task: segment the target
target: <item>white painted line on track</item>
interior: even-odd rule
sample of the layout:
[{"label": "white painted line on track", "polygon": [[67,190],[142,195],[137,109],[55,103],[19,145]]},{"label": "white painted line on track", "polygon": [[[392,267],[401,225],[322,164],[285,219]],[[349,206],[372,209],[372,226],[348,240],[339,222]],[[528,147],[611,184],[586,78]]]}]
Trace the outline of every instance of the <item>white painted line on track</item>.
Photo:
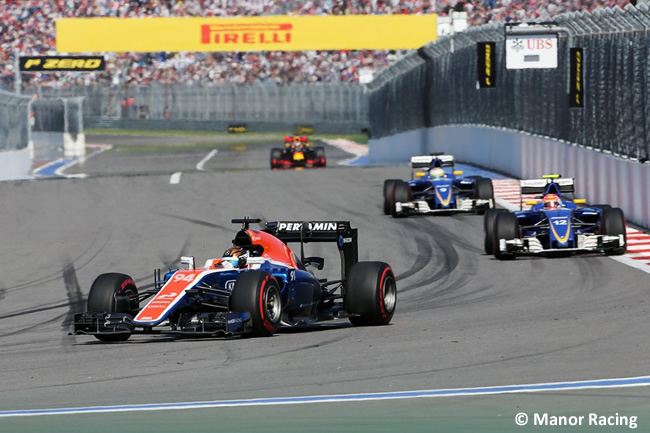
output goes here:
[{"label": "white painted line on track", "polygon": [[196,169],[200,171],[204,171],[205,170],[204,166],[207,161],[208,161],[218,153],[218,149],[214,149],[209,153],[196,165]]},{"label": "white painted line on track", "polygon": [[307,404],[406,399],[474,396],[539,392],[632,387],[643,387],[650,386],[650,375],[640,377],[564,382],[468,388],[404,391],[375,393],[306,396],[296,397],[284,397],[232,400],[144,404],[109,406],[97,406],[70,408],[14,410],[0,411],[0,418],[7,417],[28,417],[48,415],[62,415],[95,413],[174,410],[208,408]]},{"label": "white painted line on track", "polygon": [[182,172],[176,172],[172,174],[170,178],[170,184],[179,184],[181,178]]}]

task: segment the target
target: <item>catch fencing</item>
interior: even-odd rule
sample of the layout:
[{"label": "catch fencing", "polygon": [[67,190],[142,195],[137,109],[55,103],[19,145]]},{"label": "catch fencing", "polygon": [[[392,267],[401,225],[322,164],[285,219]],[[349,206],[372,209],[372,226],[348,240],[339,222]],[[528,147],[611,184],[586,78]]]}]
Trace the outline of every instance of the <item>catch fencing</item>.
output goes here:
[{"label": "catch fencing", "polygon": [[[598,9],[592,13],[577,12],[560,15],[554,19],[565,31],[558,35],[558,69],[539,69],[505,70],[504,26],[497,23],[471,28],[464,32],[440,39],[403,58],[381,73],[369,84],[370,126],[372,138],[380,138],[415,129],[458,124],[486,125],[517,130],[563,140],[594,149],[645,162],[650,156],[649,58],[650,52],[650,12],[644,3],[636,7]],[[584,107],[569,108],[569,52],[572,47],[582,48],[584,53]],[[479,89],[477,82],[477,42],[496,42],[496,87]]]},{"label": "catch fencing", "polygon": [[21,96],[0,90],[0,152],[4,151],[21,150],[27,147],[30,140],[29,115],[29,106],[31,98]]},{"label": "catch fencing", "polygon": [[32,131],[37,132],[46,132],[69,133],[74,139],[78,134],[83,132],[83,97],[38,97],[32,104],[32,110],[33,122]]},{"label": "catch fencing", "polygon": [[149,85],[105,86],[100,85],[65,88],[37,88],[34,92],[43,97],[84,97],[83,111],[87,126],[97,126],[157,129],[192,129],[225,130],[230,124],[246,125],[249,130],[269,131],[274,130],[283,131],[298,125],[311,126],[317,132],[359,132],[368,125],[367,97],[364,86],[354,83],[296,83],[288,85],[280,85],[260,83],[240,84],[225,83],[211,86],[175,84],[171,85],[153,84]]}]

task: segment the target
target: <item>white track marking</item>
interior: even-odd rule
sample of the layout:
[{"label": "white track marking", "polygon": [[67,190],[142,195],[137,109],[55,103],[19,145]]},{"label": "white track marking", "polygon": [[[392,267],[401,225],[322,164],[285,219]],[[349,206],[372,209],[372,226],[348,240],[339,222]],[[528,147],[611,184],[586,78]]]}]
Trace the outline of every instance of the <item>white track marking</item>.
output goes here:
[{"label": "white track marking", "polygon": [[200,171],[204,171],[205,170],[204,166],[206,162],[216,155],[218,151],[216,148],[209,153],[196,165],[196,169]]},{"label": "white track marking", "polygon": [[179,184],[181,178],[182,172],[176,172],[172,174],[170,178],[170,184]]},{"label": "white track marking", "polygon": [[288,397],[278,397],[235,400],[207,401],[167,403],[151,403],[114,406],[99,406],[68,408],[10,410],[0,411],[0,418],[9,417],[25,417],[49,415],[60,415],[121,412],[148,411],[161,411],[206,408],[309,404],[360,401],[391,400],[423,398],[435,398],[524,393],[554,391],[639,387],[645,387],[650,386],[650,375],[642,377],[547,383],[520,385],[494,386],[469,388],[382,392],[374,393]]}]

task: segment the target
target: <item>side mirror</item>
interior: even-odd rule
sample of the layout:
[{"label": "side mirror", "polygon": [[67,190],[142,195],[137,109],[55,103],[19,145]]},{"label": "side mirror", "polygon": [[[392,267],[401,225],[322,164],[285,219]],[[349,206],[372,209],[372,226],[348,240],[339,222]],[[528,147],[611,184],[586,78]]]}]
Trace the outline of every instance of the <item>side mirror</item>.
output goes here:
[{"label": "side mirror", "polygon": [[308,257],[304,259],[303,264],[305,266],[313,266],[317,268],[318,270],[322,270],[324,266],[324,258],[320,257]]},{"label": "side mirror", "polygon": [[413,175],[417,178],[420,178],[425,176],[427,174],[424,172],[417,172]]},{"label": "side mirror", "polygon": [[536,200],[526,200],[525,203],[526,205],[530,205],[532,206],[537,204],[539,202]]},{"label": "side mirror", "polygon": [[457,176],[463,175],[463,171],[461,170],[454,170],[453,173],[456,177]]},{"label": "side mirror", "polygon": [[578,204],[585,204],[587,203],[586,199],[575,199],[574,198],[573,203]]}]

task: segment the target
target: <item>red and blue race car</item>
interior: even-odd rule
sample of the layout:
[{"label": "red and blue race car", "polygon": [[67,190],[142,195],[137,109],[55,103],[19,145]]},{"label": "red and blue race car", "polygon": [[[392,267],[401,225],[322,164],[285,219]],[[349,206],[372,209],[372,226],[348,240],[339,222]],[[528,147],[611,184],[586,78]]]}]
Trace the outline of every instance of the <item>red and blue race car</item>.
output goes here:
[{"label": "red and blue race car", "polygon": [[284,140],[285,144],[284,148],[273,148],[271,151],[270,164],[272,169],[304,167],[326,167],[327,163],[323,146],[312,146],[307,136],[287,136]]},{"label": "red and blue race car", "polygon": [[[391,321],[396,305],[397,288],[395,276],[390,266],[383,262],[358,262],[357,230],[347,221],[320,221],[304,222],[286,221],[268,222],[262,230],[251,229],[250,224],[261,220],[244,218],[231,221],[244,225],[222,257],[208,260],[203,267],[195,267],[194,257],[185,257],[180,261],[188,267],[169,271],[160,279],[160,272],[156,271],[154,289],[140,292],[131,276],[120,273],[106,273],[97,277],[91,286],[87,301],[87,311],[74,315],[74,334],[91,334],[101,341],[125,341],[134,333],[150,334],[161,333],[200,335],[236,335],[271,336],[282,326],[292,327],[327,320],[346,318],[355,325],[386,325]],[[314,271],[324,269],[323,257],[304,257],[304,243],[327,242],[337,245],[341,259],[341,277],[334,280],[318,279]],[[300,243],[300,256],[296,255],[287,244],[294,242]]]}]

